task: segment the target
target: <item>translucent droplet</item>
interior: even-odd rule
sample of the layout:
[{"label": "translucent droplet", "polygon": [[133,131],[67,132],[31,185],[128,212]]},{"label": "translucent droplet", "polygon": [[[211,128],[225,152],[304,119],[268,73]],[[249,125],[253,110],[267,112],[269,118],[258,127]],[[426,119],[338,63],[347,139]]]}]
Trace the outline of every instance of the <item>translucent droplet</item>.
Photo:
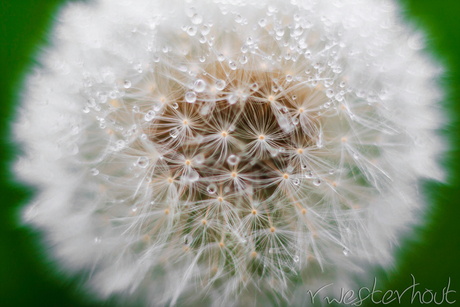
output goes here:
[{"label": "translucent droplet", "polygon": [[330,98],[334,96],[334,91],[330,89],[329,88],[326,92],[326,96],[329,98]]},{"label": "translucent droplet", "polygon": [[145,168],[149,165],[149,161],[148,157],[144,156],[140,157],[139,157],[137,161],[137,166],[139,166],[141,168]]},{"label": "translucent droplet", "polygon": [[197,13],[195,13],[191,18],[192,23],[195,24],[201,24],[203,19],[202,16]]},{"label": "translucent droplet", "polygon": [[235,62],[231,60],[230,59],[229,64],[230,69],[235,70],[237,69],[237,66]]},{"label": "translucent droplet", "polygon": [[293,100],[296,100],[297,98],[296,94],[295,96],[294,94],[292,97]]},{"label": "translucent droplet", "polygon": [[228,129],[228,131],[234,131],[235,130],[235,126],[234,125],[230,125]]},{"label": "translucent droplet", "polygon": [[214,184],[210,184],[207,188],[207,192],[210,194],[214,194],[216,191],[217,190],[217,186]]},{"label": "translucent droplet", "polygon": [[197,33],[197,27],[195,26],[191,26],[189,27],[188,27],[186,32],[187,32],[188,35],[193,36]]},{"label": "translucent droplet", "polygon": [[188,234],[184,236],[183,241],[186,246],[190,246],[193,241],[193,237],[189,234]]},{"label": "translucent droplet", "polygon": [[300,184],[300,180],[297,178],[296,177],[293,181],[294,186],[295,185],[299,185]]},{"label": "translucent droplet", "polygon": [[227,193],[231,190],[230,189],[228,186],[224,188],[224,192]]},{"label": "translucent droplet", "polygon": [[179,134],[180,133],[179,129],[175,128],[174,128],[170,130],[170,136],[175,139]]},{"label": "translucent droplet", "polygon": [[209,26],[205,25],[203,25],[201,29],[201,34],[203,35],[207,35],[209,34],[211,29],[210,28]]},{"label": "translucent droplet", "polygon": [[99,174],[99,170],[95,168],[93,168],[91,169],[91,173],[93,176],[97,176]]},{"label": "translucent droplet", "polygon": [[296,255],[293,257],[293,261],[295,262],[299,262],[300,258],[298,255]]},{"label": "translucent droplet", "polygon": [[194,182],[198,180],[199,179],[199,175],[196,171],[192,170],[188,173],[187,178],[187,180],[190,182]]},{"label": "translucent droplet", "polygon": [[215,83],[215,88],[220,91],[224,89],[226,84],[224,80],[217,80]]},{"label": "translucent droplet", "polygon": [[306,164],[302,164],[301,167],[302,169],[306,169],[307,167],[307,165]]},{"label": "translucent droplet", "polygon": [[249,47],[245,44],[244,43],[241,47],[241,49],[240,49],[242,53],[246,53],[248,51]]},{"label": "translucent droplet", "polygon": [[185,94],[185,100],[189,103],[193,103],[195,102],[197,97],[195,92],[191,91]]},{"label": "translucent droplet", "polygon": [[321,180],[319,178],[315,178],[313,181],[313,185],[318,186],[322,185],[321,184]]},{"label": "translucent droplet", "polygon": [[246,44],[248,45],[252,45],[254,42],[253,38],[252,37],[248,37],[246,40]]},{"label": "translucent droplet", "polygon": [[126,144],[127,143],[123,140],[118,140],[116,143],[117,149],[119,149],[119,150],[124,148]]},{"label": "translucent droplet", "polygon": [[294,125],[298,125],[299,124],[299,120],[297,117],[292,119],[292,122]]},{"label": "translucent droplet", "polygon": [[207,40],[205,36],[201,35],[199,39],[199,42],[203,44],[206,43]]},{"label": "translucent droplet", "polygon": [[195,91],[199,93],[203,92],[206,88],[206,82],[204,81],[205,80],[199,79],[195,81],[194,86]]},{"label": "translucent droplet", "polygon": [[178,109],[179,106],[178,103],[173,103],[172,107],[175,109]]},{"label": "translucent droplet", "polygon": [[228,164],[232,165],[236,165],[239,161],[241,159],[237,156],[233,154],[229,156],[227,160]]},{"label": "translucent droplet", "polygon": [[258,23],[260,27],[265,27],[267,24],[267,20],[265,18],[261,18],[263,19],[260,19]]},{"label": "translucent droplet", "polygon": [[131,86],[131,82],[129,80],[125,80],[123,84],[123,87],[126,88],[130,88]]},{"label": "translucent droplet", "polygon": [[134,113],[139,113],[140,111],[140,110],[139,106],[135,105],[134,104],[133,108],[132,108]]},{"label": "translucent droplet", "polygon": [[89,113],[90,111],[89,107],[84,107],[83,109],[83,113]]},{"label": "translucent droplet", "polygon": [[243,20],[242,16],[238,14],[235,19],[236,24],[237,23],[241,23]]},{"label": "translucent droplet", "polygon": [[328,108],[331,106],[331,102],[327,102],[325,103],[324,103],[323,107],[327,109]]},{"label": "translucent droplet", "polygon": [[348,256],[349,252],[350,251],[346,248],[343,248],[343,251],[342,251],[345,256]]},{"label": "translucent droplet", "polygon": [[240,57],[239,62],[244,65],[245,64],[248,62],[248,59],[246,55],[244,55]]},{"label": "translucent droplet", "polygon": [[225,60],[225,56],[223,54],[219,54],[217,59],[219,59],[217,60],[221,62]]},{"label": "translucent droplet", "polygon": [[198,154],[194,159],[196,163],[201,164],[205,161],[205,158],[203,154]]},{"label": "translucent droplet", "polygon": [[148,122],[152,120],[155,116],[156,114],[153,110],[149,110],[144,116],[144,120]]},{"label": "translucent droplet", "polygon": [[293,80],[293,76],[289,74],[287,75],[286,76],[286,80],[287,82],[291,82]]},{"label": "translucent droplet", "polygon": [[305,173],[305,177],[309,179],[313,178],[314,175],[312,171],[311,170],[307,170]]},{"label": "translucent droplet", "polygon": [[201,63],[205,62],[206,58],[205,56],[201,56],[200,58],[199,56],[199,60]]},{"label": "translucent droplet", "polygon": [[99,237],[95,237],[94,242],[96,244],[100,244],[101,242],[101,238]]},{"label": "translucent droplet", "polygon": [[258,83],[252,83],[250,87],[252,91],[256,91],[260,88],[259,87]]},{"label": "translucent droplet", "polygon": [[227,98],[228,103],[231,105],[235,104],[237,102],[238,98],[236,95],[232,94],[230,94]]}]

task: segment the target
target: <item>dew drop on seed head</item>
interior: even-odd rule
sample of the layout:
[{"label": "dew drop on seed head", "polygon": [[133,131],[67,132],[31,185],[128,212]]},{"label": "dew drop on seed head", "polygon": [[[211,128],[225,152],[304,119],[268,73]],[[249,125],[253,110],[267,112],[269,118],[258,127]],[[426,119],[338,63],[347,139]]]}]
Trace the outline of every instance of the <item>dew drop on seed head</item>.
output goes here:
[{"label": "dew drop on seed head", "polygon": [[155,116],[156,114],[153,110],[149,110],[144,116],[144,120],[148,122],[152,120]]},{"label": "dew drop on seed head", "polygon": [[311,170],[307,170],[305,173],[305,177],[309,179],[313,178],[313,176],[314,176],[312,171]]},{"label": "dew drop on seed head", "polygon": [[227,98],[228,103],[231,105],[235,104],[237,102],[238,98],[236,95],[232,94],[230,94]]},{"label": "dew drop on seed head", "polygon": [[221,62],[225,60],[225,56],[223,54],[219,54],[217,58],[219,62],[220,61]]},{"label": "dew drop on seed head", "polygon": [[206,25],[203,25],[201,29],[201,34],[204,35],[208,35],[210,32],[210,27]]},{"label": "dew drop on seed head", "polygon": [[286,81],[289,82],[293,81],[293,76],[289,74],[287,75],[286,76]]},{"label": "dew drop on seed head", "polygon": [[192,23],[195,24],[201,24],[203,19],[202,16],[197,13],[195,13],[191,18]]},{"label": "dew drop on seed head", "polygon": [[186,102],[190,103],[194,103],[196,101],[196,97],[197,97],[195,92],[191,91],[190,91],[185,94],[185,98]]},{"label": "dew drop on seed head", "polygon": [[91,173],[94,177],[95,176],[99,174],[99,170],[95,169],[97,168],[93,168],[91,169]]},{"label": "dew drop on seed head", "polygon": [[265,18],[261,18],[263,19],[260,19],[258,23],[260,27],[265,27],[267,24],[267,20]]},{"label": "dew drop on seed head", "polygon": [[299,123],[299,119],[298,118],[294,118],[293,117],[292,122],[294,125],[298,125]]},{"label": "dew drop on seed head", "polygon": [[329,88],[326,92],[326,96],[329,98],[330,98],[334,96],[334,91],[330,89]]},{"label": "dew drop on seed head", "polygon": [[230,69],[235,70],[237,69],[237,66],[235,62],[231,60],[230,59],[229,64]]},{"label": "dew drop on seed head", "polygon": [[217,80],[215,83],[215,88],[220,91],[224,89],[226,84],[224,80]]},{"label": "dew drop on seed head", "polygon": [[313,185],[318,186],[322,185],[321,184],[321,180],[319,178],[315,178],[313,181]]},{"label": "dew drop on seed head", "polygon": [[243,44],[240,49],[242,53],[246,53],[248,50],[249,49],[247,45],[245,44]]},{"label": "dew drop on seed head", "polygon": [[175,109],[178,109],[179,106],[178,103],[173,103],[172,107]]},{"label": "dew drop on seed head", "polygon": [[348,256],[349,252],[350,251],[346,248],[342,248],[344,249],[342,251],[345,256]]},{"label": "dew drop on seed head", "polygon": [[175,128],[174,128],[170,130],[170,136],[175,139],[175,137],[176,139],[179,133],[179,129]]},{"label": "dew drop on seed head", "polygon": [[140,111],[140,110],[139,106],[135,105],[132,107],[133,112],[135,113],[139,113]]},{"label": "dew drop on seed head", "polygon": [[295,262],[299,262],[300,258],[298,255],[296,255],[293,257],[293,261]]},{"label": "dew drop on seed head", "polygon": [[294,100],[298,99],[297,98],[296,94],[295,96],[294,94],[291,98]]},{"label": "dew drop on seed head", "polygon": [[194,182],[198,180],[199,179],[199,175],[196,171],[192,170],[188,173],[187,178],[187,180],[190,182]]},{"label": "dew drop on seed head", "polygon": [[295,185],[299,185],[300,184],[300,180],[297,178],[296,177],[293,181],[294,186]]},{"label": "dew drop on seed head", "polygon": [[206,61],[206,57],[205,56],[201,56],[200,58],[199,56],[199,61],[202,63]]},{"label": "dew drop on seed head", "polygon": [[131,82],[129,80],[125,80],[123,84],[123,87],[126,88],[130,88],[131,86]]},{"label": "dew drop on seed head", "polygon": [[100,244],[101,242],[101,238],[99,237],[95,237],[94,240],[95,245],[96,244]]},{"label": "dew drop on seed head", "polygon": [[204,81],[205,80],[199,79],[195,81],[194,86],[195,91],[199,93],[203,92],[206,88],[206,82]]},{"label": "dew drop on seed head", "polygon": [[204,162],[205,158],[203,154],[198,154],[194,159],[196,163],[201,164]]},{"label": "dew drop on seed head", "polygon": [[193,237],[189,234],[188,234],[184,236],[183,241],[186,246],[190,246],[193,241]]},{"label": "dew drop on seed head", "polygon": [[252,91],[256,91],[260,88],[259,87],[258,83],[254,83],[252,84],[251,84],[250,88]]},{"label": "dew drop on seed head", "polygon": [[248,59],[246,55],[244,55],[240,57],[239,62],[243,65],[247,63],[248,61]]},{"label": "dew drop on seed head", "polygon": [[149,159],[145,156],[141,156],[143,157],[139,157],[137,161],[137,166],[139,166],[141,168],[146,168],[149,164]]},{"label": "dew drop on seed head", "polygon": [[227,160],[228,164],[232,165],[236,165],[239,161],[241,159],[237,156],[233,154],[229,156]]},{"label": "dew drop on seed head", "polygon": [[186,32],[187,32],[188,35],[193,36],[197,33],[197,27],[195,26],[191,26],[189,27],[188,27]]},{"label": "dew drop on seed head", "polygon": [[214,184],[210,184],[207,188],[207,192],[210,194],[214,194],[216,191],[217,190],[217,186]]}]

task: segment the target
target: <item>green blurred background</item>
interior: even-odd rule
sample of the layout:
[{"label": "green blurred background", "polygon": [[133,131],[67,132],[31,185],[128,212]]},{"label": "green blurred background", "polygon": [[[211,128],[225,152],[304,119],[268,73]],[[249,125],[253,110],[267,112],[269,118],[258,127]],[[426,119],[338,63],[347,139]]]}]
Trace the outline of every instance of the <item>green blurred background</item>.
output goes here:
[{"label": "green blurred background", "polygon": [[[32,56],[46,44],[46,36],[58,7],[66,1],[58,0],[0,0],[0,129],[1,133],[0,150],[0,306],[107,306],[111,303],[98,304],[87,300],[78,290],[80,286],[78,282],[70,280],[63,281],[59,274],[52,271],[40,254],[38,241],[39,236],[26,229],[18,227],[18,209],[31,199],[34,191],[13,183],[10,168],[17,152],[12,142],[10,125],[14,117],[15,108],[19,102],[21,83],[23,77],[34,62]],[[460,0],[401,0],[407,18],[427,32],[429,49],[448,69],[443,82],[448,92],[444,105],[452,120],[442,133],[450,140],[452,147],[445,160],[445,164],[451,176],[446,184],[427,182],[423,184],[432,205],[426,210],[429,221],[427,226],[417,230],[420,240],[403,242],[403,248],[397,252],[397,268],[392,272],[378,274],[378,289],[389,289],[402,291],[412,284],[411,273],[420,284],[417,289],[423,291],[427,288],[439,293],[437,297],[438,302],[443,289],[451,278],[450,289],[460,292],[460,156],[459,148],[460,140],[460,38]],[[410,305],[411,292],[402,299],[402,306]],[[457,300],[460,307],[460,293],[449,294],[449,300]],[[398,306],[396,301],[389,306]],[[418,306],[417,300],[411,305]]]}]

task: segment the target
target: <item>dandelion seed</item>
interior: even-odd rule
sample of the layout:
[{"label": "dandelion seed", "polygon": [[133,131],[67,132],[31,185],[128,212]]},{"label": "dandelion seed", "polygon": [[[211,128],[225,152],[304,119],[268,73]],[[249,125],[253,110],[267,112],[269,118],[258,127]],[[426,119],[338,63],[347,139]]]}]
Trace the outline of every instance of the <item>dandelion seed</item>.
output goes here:
[{"label": "dandelion seed", "polygon": [[18,140],[27,148],[15,168],[22,179],[41,188],[33,204],[24,211],[24,220],[45,232],[65,270],[87,272],[89,289],[102,298],[117,294],[141,305],[177,306],[183,303],[233,306],[256,300],[262,305],[302,305],[298,293],[319,284],[332,284],[330,292],[341,286],[355,289],[354,268],[364,265],[387,267],[392,261],[391,250],[422,208],[417,185],[421,178],[442,179],[442,172],[435,158],[445,150],[436,132],[442,117],[436,104],[443,96],[436,83],[440,69],[423,52],[424,38],[399,22],[393,4],[386,1],[272,1],[200,1],[135,1],[129,5],[124,1],[98,0],[96,6],[83,3],[66,6],[52,44],[27,82],[24,101],[15,129]]}]

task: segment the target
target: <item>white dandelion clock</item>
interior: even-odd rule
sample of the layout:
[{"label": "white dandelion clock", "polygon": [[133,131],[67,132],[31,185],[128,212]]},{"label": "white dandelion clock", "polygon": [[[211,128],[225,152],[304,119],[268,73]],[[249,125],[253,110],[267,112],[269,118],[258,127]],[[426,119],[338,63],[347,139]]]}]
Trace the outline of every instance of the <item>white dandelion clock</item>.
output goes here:
[{"label": "white dandelion clock", "polygon": [[50,46],[41,56],[41,64],[27,80],[25,97],[16,128],[16,137],[24,146],[24,153],[15,167],[23,180],[39,188],[35,201],[24,212],[24,219],[45,233],[51,251],[64,270],[86,273],[88,287],[99,297],[119,296],[125,302],[157,306],[203,304],[210,306],[300,304],[308,300],[305,292],[332,283],[330,290],[355,286],[355,276],[367,276],[369,267],[391,265],[393,247],[406,229],[415,223],[423,202],[417,187],[421,178],[443,179],[437,160],[444,147],[436,132],[442,122],[437,103],[443,98],[436,83],[440,70],[423,52],[423,36],[400,22],[396,6],[390,1],[347,0],[309,1],[101,1],[71,4],[63,8]]}]

